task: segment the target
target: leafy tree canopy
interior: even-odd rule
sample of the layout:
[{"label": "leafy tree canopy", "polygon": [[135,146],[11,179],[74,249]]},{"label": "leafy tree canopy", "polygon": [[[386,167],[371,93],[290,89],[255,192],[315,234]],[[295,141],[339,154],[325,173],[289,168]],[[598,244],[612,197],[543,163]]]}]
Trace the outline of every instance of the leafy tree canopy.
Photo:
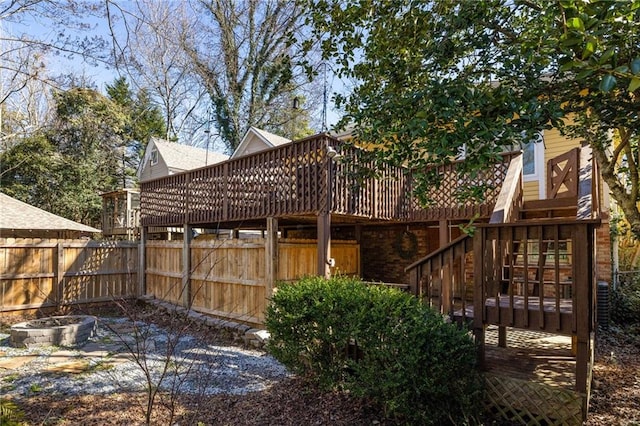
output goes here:
[{"label": "leafy tree canopy", "polygon": [[336,62],[339,74],[358,82],[352,93],[337,96],[337,102],[347,113],[340,124],[355,123],[359,139],[373,143],[378,157],[415,167],[450,161],[464,145],[470,171],[481,169],[496,158],[500,151],[530,140],[534,133],[544,128],[557,127],[565,134],[589,142],[604,178],[631,223],[636,235],[640,236],[638,160],[640,73],[640,0],[618,1],[546,0],[452,0],[430,1],[325,0],[311,3],[313,12],[310,16],[317,37],[321,39],[324,55]]},{"label": "leafy tree canopy", "polygon": [[101,193],[114,190],[127,183],[127,178],[136,167],[141,147],[151,135],[164,134],[163,121],[144,93],[133,96],[124,80],[120,79],[108,88],[109,97],[87,88],[76,88],[54,93],[55,113],[52,122],[40,131],[13,143],[11,147],[0,154],[0,185],[6,193],[31,204],[67,218],[95,226],[99,225],[101,210]]}]

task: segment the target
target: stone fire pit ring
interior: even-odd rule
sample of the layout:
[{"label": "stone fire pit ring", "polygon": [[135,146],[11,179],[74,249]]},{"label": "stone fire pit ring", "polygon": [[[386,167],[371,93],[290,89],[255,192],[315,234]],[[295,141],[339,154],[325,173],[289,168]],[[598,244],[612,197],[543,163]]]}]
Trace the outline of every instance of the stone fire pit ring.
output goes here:
[{"label": "stone fire pit ring", "polygon": [[43,346],[80,346],[86,343],[89,338],[95,335],[97,324],[97,317],[86,315],[69,315],[67,316],[55,316],[43,318],[22,322],[11,326],[10,335],[10,345],[17,348],[27,348]]}]

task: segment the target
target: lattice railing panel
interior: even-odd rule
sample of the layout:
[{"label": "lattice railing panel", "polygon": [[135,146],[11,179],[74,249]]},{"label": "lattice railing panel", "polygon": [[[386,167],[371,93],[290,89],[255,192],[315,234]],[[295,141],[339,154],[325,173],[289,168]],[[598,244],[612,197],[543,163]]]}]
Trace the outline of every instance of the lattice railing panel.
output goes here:
[{"label": "lattice railing panel", "polygon": [[[174,226],[186,223],[199,224],[248,220],[292,215],[312,215],[324,212],[388,220],[427,220],[469,218],[478,213],[488,217],[497,197],[508,166],[509,157],[472,181],[460,179],[456,171],[456,163],[441,168],[442,184],[432,191],[433,205],[427,209],[422,208],[412,196],[411,176],[401,167],[382,166],[364,157],[363,151],[347,146],[339,141],[323,135],[302,140],[207,167],[142,183],[142,224],[146,226]],[[487,192],[484,203],[475,204],[471,200],[461,204],[453,204],[456,190],[481,183],[487,184],[491,189]],[[329,144],[343,155],[339,161],[331,161],[326,154]]]},{"label": "lattice railing panel", "polygon": [[141,193],[141,210],[142,224],[149,226],[158,225],[156,226],[179,225],[184,223],[186,208],[186,196],[187,190],[186,179],[186,175],[174,175],[152,181],[143,186]]},{"label": "lattice railing panel", "polygon": [[486,388],[484,405],[486,410],[495,414],[504,419],[518,424],[537,425],[580,425],[587,414],[582,412],[586,404],[586,395],[570,390],[535,382],[522,380],[510,377],[485,373],[485,382]]},{"label": "lattice railing panel", "polygon": [[[428,220],[466,218],[471,218],[477,214],[483,217],[490,216],[507,173],[511,159],[520,153],[511,152],[502,155],[503,161],[493,164],[489,169],[479,172],[474,178],[461,174],[460,169],[462,160],[438,167],[439,185],[432,186],[426,196],[430,203],[426,208],[421,205],[417,195],[411,198],[411,218],[418,220]],[[472,188],[485,188],[481,201],[468,198],[461,201],[459,194]]]},{"label": "lattice railing panel", "polygon": [[312,214],[327,210],[327,159],[326,155],[327,137],[323,136],[307,139],[207,167],[142,183],[143,225],[182,225],[187,221],[191,224],[199,224],[257,219],[273,216]]}]

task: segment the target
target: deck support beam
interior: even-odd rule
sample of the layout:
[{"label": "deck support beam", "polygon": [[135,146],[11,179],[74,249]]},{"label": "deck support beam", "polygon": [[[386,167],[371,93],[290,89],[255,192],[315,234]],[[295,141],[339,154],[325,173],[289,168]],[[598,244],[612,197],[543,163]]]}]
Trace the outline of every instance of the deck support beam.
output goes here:
[{"label": "deck support beam", "polygon": [[574,267],[575,292],[574,303],[574,312],[576,328],[576,391],[586,393],[589,385],[588,381],[591,361],[591,333],[594,321],[592,308],[594,275],[592,259],[593,255],[593,228],[589,226],[585,227],[575,225],[574,230],[573,257],[584,262],[578,267]]},{"label": "deck support beam", "polygon": [[[445,260],[440,272],[442,285],[441,290],[441,295],[442,299],[441,303],[442,309],[442,314],[447,315],[451,314],[452,308],[451,300],[452,298],[452,284],[453,258],[451,257]],[[439,221],[439,247],[444,247],[450,242],[449,221],[445,219]]]},{"label": "deck support beam", "polygon": [[272,296],[274,287],[277,279],[278,263],[278,219],[273,217],[268,217],[266,221],[265,263],[265,285],[265,296],[268,303]]},{"label": "deck support beam", "polygon": [[331,274],[330,268],[331,248],[331,217],[330,213],[320,213],[317,218],[317,275],[329,279]]}]

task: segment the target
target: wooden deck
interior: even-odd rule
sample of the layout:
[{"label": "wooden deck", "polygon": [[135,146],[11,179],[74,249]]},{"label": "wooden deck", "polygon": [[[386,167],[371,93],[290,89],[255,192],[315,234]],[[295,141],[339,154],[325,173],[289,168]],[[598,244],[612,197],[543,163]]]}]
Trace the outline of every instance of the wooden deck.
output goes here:
[{"label": "wooden deck", "polygon": [[[428,194],[433,204],[424,209],[413,192],[416,190],[412,172],[406,168],[375,164],[366,152],[326,135],[318,135],[312,137],[202,168],[141,183],[141,226],[181,226],[185,224],[202,226],[213,225],[223,227],[229,225],[258,226],[270,217],[279,219],[281,223],[313,219],[320,214],[331,214],[337,220],[368,222],[385,221],[405,222],[464,219],[469,219],[475,216],[488,217],[491,213],[507,171],[509,160],[518,153],[505,153],[503,160],[472,180],[459,174],[459,161],[436,168],[441,183]],[[487,191],[483,202],[457,202],[456,197],[459,187],[484,185]],[[335,161],[327,155],[329,146],[341,154],[341,160]]]},{"label": "wooden deck", "polygon": [[[484,316],[488,323],[501,326],[510,327],[528,328],[531,323],[533,327],[544,331],[569,335],[573,333],[572,329],[573,299],[544,298],[540,307],[540,297],[528,296],[530,297],[519,296],[499,295],[499,296],[486,299],[485,304]],[[453,305],[454,309],[453,316],[460,321],[470,321],[474,319],[475,315],[473,302],[465,303],[454,301]],[[540,315],[545,316],[541,322]]]}]

